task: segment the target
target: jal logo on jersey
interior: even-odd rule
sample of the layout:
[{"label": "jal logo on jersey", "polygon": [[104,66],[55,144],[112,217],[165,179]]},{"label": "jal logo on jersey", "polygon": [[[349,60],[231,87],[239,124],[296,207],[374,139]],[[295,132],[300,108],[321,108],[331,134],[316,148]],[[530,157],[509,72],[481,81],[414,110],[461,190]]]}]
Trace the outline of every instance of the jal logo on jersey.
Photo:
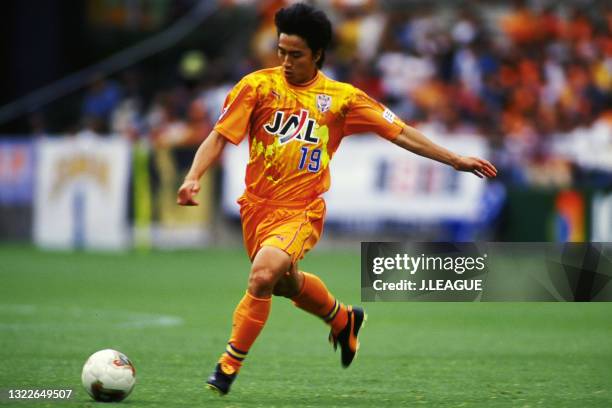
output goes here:
[{"label": "jal logo on jersey", "polygon": [[286,118],[284,112],[280,111],[275,112],[273,120],[262,127],[269,133],[278,137],[280,144],[285,144],[295,139],[302,142],[314,144],[318,143],[319,139],[314,135],[313,131],[316,125],[316,120],[309,118],[309,110],[301,109],[299,114],[292,114]]}]

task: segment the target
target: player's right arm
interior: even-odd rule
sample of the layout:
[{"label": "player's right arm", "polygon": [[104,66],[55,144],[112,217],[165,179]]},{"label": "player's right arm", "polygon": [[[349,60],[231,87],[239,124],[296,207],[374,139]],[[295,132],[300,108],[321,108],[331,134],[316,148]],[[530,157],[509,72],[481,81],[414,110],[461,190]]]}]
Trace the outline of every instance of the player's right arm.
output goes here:
[{"label": "player's right arm", "polygon": [[257,75],[250,74],[243,78],[232,90],[226,98],[222,112],[213,130],[200,146],[197,151],[191,167],[184,181],[177,194],[177,204],[187,206],[198,205],[194,198],[200,189],[199,181],[202,176],[216,161],[223,150],[227,141],[237,145],[246,137],[250,124],[250,118],[257,101],[257,87],[258,79]]},{"label": "player's right arm", "polygon": [[227,139],[214,129],[205,140],[200,145],[196,153],[190,169],[183,183],[179,189],[177,195],[177,204],[185,206],[192,206],[200,204],[194,198],[200,190],[200,179],[209,168],[217,161],[225,146]]}]

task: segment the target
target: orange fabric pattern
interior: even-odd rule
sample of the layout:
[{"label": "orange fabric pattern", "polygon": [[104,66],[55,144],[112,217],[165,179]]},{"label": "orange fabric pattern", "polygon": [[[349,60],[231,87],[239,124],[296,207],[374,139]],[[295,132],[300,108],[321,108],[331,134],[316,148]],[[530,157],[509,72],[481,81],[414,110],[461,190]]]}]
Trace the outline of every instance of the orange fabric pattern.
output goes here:
[{"label": "orange fabric pattern", "polygon": [[356,133],[373,132],[391,141],[400,133],[403,123],[388,109],[351,85],[332,80],[319,71],[313,80],[300,86],[289,84],[284,77],[280,66],[255,72],[244,77],[227,96],[222,113],[215,127],[217,131],[234,144],[238,144],[248,135],[250,153],[245,179],[247,191],[260,198],[287,201],[311,201],[329,189],[330,185],[329,163],[344,136]]},{"label": "orange fabric pattern", "polygon": [[299,202],[291,205],[283,204],[273,200],[267,200],[254,197],[247,192],[239,200],[244,243],[249,257],[252,260],[262,246],[275,246],[290,255],[293,263],[302,259],[305,253],[316,245],[322,233],[325,210],[325,204],[321,197],[307,204]]}]

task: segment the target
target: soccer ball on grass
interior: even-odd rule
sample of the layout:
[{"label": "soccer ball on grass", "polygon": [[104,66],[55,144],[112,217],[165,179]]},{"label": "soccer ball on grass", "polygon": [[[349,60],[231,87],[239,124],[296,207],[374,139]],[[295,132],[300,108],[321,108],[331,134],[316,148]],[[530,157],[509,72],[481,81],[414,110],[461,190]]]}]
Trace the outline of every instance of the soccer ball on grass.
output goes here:
[{"label": "soccer ball on grass", "polygon": [[98,401],[109,402],[118,402],[126,398],[132,390],[135,384],[135,368],[127,356],[120,352],[110,349],[104,349],[93,354],[89,357],[84,366],[82,372],[82,383],[85,389],[91,397]]}]

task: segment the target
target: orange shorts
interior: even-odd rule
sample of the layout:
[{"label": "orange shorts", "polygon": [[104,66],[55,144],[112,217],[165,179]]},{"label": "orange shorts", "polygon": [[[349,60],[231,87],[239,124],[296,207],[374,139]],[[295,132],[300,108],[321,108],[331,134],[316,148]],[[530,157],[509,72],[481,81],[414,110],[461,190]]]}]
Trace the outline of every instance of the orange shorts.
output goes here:
[{"label": "orange shorts", "polygon": [[326,208],[324,200],[320,197],[308,202],[280,201],[259,198],[246,191],[237,201],[240,207],[244,243],[249,257],[252,261],[262,246],[271,246],[279,248],[290,255],[293,263],[303,258],[306,252],[315,246],[322,234],[324,217]]}]

